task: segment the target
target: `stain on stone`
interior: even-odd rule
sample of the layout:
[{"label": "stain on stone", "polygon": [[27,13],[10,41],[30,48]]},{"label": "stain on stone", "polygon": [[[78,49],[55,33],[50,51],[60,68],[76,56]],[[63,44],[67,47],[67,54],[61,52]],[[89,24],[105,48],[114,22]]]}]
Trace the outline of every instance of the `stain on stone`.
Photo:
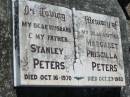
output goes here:
[{"label": "stain on stone", "polygon": [[85,78],[84,77],[73,77],[77,80],[81,80]]}]

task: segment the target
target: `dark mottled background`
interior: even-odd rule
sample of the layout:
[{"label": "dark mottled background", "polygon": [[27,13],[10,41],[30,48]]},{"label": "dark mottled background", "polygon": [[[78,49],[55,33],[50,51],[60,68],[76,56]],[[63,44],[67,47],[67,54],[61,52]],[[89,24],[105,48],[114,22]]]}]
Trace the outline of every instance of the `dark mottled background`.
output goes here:
[{"label": "dark mottled background", "polygon": [[116,0],[36,0],[34,1],[50,3],[51,4],[63,6],[69,8],[76,7],[76,9],[84,10],[103,14],[115,16],[120,18],[122,44],[123,48],[125,70],[126,82],[126,86],[124,87],[84,87],[80,88],[78,87],[74,88],[57,87],[59,88],[53,87],[24,87],[14,88],[13,85],[13,76],[12,51],[12,15],[11,4],[11,0],[0,0],[0,97],[130,97],[130,49],[130,41],[128,41],[128,28],[126,19],[124,14],[121,8]]}]

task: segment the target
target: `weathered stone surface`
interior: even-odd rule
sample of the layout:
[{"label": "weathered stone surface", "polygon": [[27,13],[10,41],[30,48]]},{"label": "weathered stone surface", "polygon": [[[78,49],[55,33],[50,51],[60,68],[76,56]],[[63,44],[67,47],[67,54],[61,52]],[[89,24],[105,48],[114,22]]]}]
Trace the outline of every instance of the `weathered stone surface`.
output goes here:
[{"label": "weathered stone surface", "polygon": [[126,6],[126,10],[129,16],[130,16],[130,3]]},{"label": "weathered stone surface", "polygon": [[12,38],[11,34],[12,36],[11,27],[11,2],[8,0],[0,0],[0,97],[15,97],[16,93],[15,95],[15,90],[13,88],[12,67]]},{"label": "weathered stone surface", "polygon": [[56,88],[49,88],[43,87],[45,88],[39,87],[33,87],[13,88],[13,80],[12,57],[12,30],[11,25],[12,27],[11,16],[11,0],[0,0],[0,97],[16,97],[17,94],[17,97],[73,97],[71,96],[76,97],[130,97],[130,63],[130,57],[129,52],[130,54],[129,47],[130,49],[130,44],[128,41],[127,33],[128,31],[126,28],[126,19],[121,8],[116,0],[34,0],[32,1],[44,2],[56,5],[63,6],[69,8],[76,7],[76,9],[78,9],[92,12],[109,15],[115,16],[120,18],[121,32],[122,41],[124,56],[125,71],[126,77],[126,85],[124,88],[123,86],[120,93],[120,87],[115,88],[101,87],[97,87],[69,88],[60,88],[62,87]]},{"label": "weathered stone surface", "polygon": [[[123,48],[124,52],[124,56],[125,68],[126,82],[126,86],[124,87],[122,87],[121,92],[121,97],[130,97],[130,20],[127,21],[128,25],[127,28],[128,32],[127,30],[127,35],[128,41],[127,42],[123,44],[124,50]],[[126,9],[128,13],[129,16],[130,14],[130,6],[129,8],[130,4],[130,3],[129,3]]]},{"label": "weathered stone surface", "polygon": [[127,7],[126,5],[126,10],[128,14],[129,18],[128,19],[128,41],[130,41],[130,3],[128,3]]}]

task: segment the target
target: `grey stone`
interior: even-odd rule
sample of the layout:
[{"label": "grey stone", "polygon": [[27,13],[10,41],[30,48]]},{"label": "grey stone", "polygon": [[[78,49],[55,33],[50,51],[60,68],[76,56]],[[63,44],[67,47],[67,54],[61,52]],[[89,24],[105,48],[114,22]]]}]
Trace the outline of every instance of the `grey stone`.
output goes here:
[{"label": "grey stone", "polygon": [[[71,88],[50,88],[34,87],[14,88],[13,86],[13,82],[12,55],[12,22],[11,17],[12,19],[11,8],[11,0],[0,0],[0,97],[47,97],[72,97],[70,96],[79,97],[130,97],[130,59],[129,50],[130,44],[128,41],[128,36],[127,38],[128,32],[127,34],[128,30],[125,16],[122,10],[117,1],[118,0],[33,0],[33,1],[49,3],[52,4],[62,6],[69,8],[75,7],[77,9],[103,14],[119,17],[120,19],[121,34],[123,50],[124,56],[123,54],[125,67],[126,82],[126,86],[124,87],[118,88],[120,87],[115,88],[105,87],[95,87]],[[121,92],[120,90],[121,88]]]}]

